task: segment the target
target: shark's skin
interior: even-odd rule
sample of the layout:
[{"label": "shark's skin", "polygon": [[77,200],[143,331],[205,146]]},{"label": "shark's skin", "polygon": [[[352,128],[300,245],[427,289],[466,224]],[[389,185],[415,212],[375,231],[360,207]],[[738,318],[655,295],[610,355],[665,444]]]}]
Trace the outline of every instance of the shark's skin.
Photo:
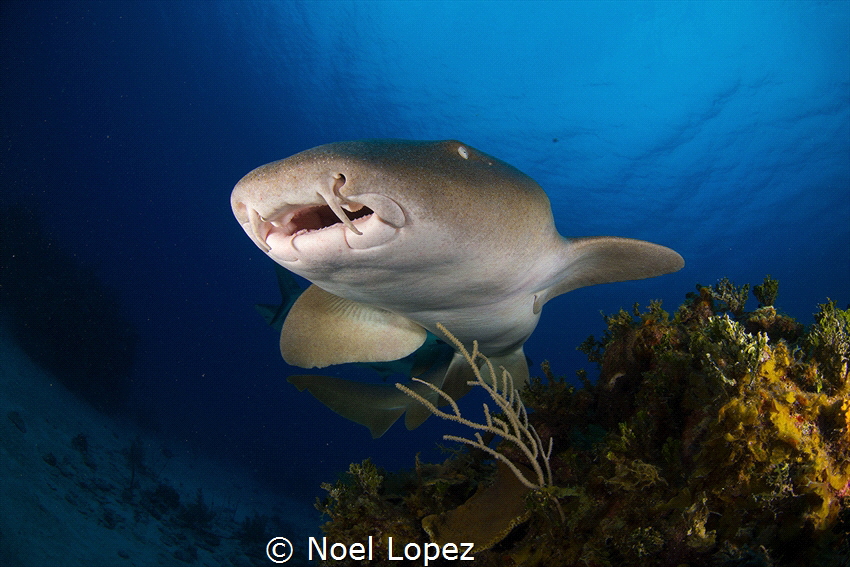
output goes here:
[{"label": "shark's skin", "polygon": [[[477,339],[481,352],[510,371],[520,382],[529,377],[523,346],[537,325],[541,308],[551,298],[583,286],[652,277],[675,271],[685,265],[681,256],[669,248],[639,240],[612,237],[564,238],[556,230],[548,198],[538,184],[514,167],[458,141],[365,140],[327,144],[257,168],[241,179],[231,194],[232,211],[250,238],[277,263],[314,283],[294,302],[281,332],[281,351],[287,363],[308,368],[342,363],[397,360],[417,350],[427,338],[426,330],[439,335],[436,325],[441,323],[466,345]],[[295,376],[289,380],[301,389],[307,388],[333,410],[370,428],[374,437],[380,435],[406,410],[410,429],[425,420],[419,404],[389,385],[382,393],[371,390],[374,385],[340,384],[336,378]],[[456,399],[468,391],[469,368],[458,353],[449,363],[429,370],[426,378]]]}]

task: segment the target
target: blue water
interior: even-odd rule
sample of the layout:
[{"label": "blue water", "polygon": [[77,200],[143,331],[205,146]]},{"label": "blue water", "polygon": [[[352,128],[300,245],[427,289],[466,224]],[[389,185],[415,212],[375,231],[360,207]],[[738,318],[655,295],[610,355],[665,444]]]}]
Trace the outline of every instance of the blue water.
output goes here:
[{"label": "blue water", "polygon": [[5,2],[0,5],[0,181],[3,197],[37,204],[48,231],[115,289],[140,336],[129,414],[164,435],[184,439],[215,455],[243,462],[293,495],[310,499],[347,464],[369,456],[388,468],[410,467],[418,450],[438,459],[433,447],[448,427],[434,418],[411,434],[399,423],[384,437],[373,441],[365,428],[345,421],[284,381],[292,370],[281,361],[275,336],[251,306],[279,300],[273,266],[235,222],[228,203],[232,186],[252,168],[322,143],[361,138],[458,139],[512,164],[536,179],[548,191],[560,232],[567,236],[608,234],[650,240],[676,249],[688,262],[683,271],[656,279],[581,289],[551,302],[525,351],[536,364],[549,358],[556,373],[572,376],[578,367],[592,368],[574,346],[605,327],[599,314],[660,298],[672,310],[697,283],[710,284],[725,276],[737,283],[758,283],[769,273],[782,283],[777,307],[805,322],[827,297],[848,305],[850,292],[850,2],[116,2]]}]

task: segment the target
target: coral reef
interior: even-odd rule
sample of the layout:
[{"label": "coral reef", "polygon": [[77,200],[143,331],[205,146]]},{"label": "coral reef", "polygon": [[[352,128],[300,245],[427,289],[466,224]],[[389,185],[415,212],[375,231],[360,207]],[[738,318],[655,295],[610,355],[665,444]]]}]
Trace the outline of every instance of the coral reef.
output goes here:
[{"label": "coral reef", "polygon": [[[726,279],[711,287],[700,286],[671,317],[658,302],[606,317],[607,329],[600,341],[591,337],[579,347],[600,367],[600,379],[592,383],[583,370],[578,373],[584,387],[575,388],[543,363],[543,378],[535,378],[522,394],[530,423],[542,439],[553,439],[551,490],[546,494],[523,487],[525,508],[514,515],[511,531],[475,551],[475,565],[765,565],[847,565],[850,561],[850,311],[840,309],[831,300],[818,307],[814,324],[806,328],[774,308],[779,283],[769,277],[754,291],[761,306],[750,313],[744,307],[749,286],[738,288]],[[512,475],[494,471],[486,451],[458,452],[441,465],[417,464],[417,472],[385,473],[368,464],[353,465],[347,480],[325,486],[330,497],[318,507],[332,519],[322,528],[337,541],[362,541],[365,535],[396,535],[404,542],[450,541],[455,537],[488,537],[487,525],[495,522],[491,507],[476,504]],[[516,445],[503,441],[495,449],[508,461],[527,468],[533,464]],[[557,497],[565,517],[563,522],[548,501]],[[436,528],[458,530],[448,537]]]}]

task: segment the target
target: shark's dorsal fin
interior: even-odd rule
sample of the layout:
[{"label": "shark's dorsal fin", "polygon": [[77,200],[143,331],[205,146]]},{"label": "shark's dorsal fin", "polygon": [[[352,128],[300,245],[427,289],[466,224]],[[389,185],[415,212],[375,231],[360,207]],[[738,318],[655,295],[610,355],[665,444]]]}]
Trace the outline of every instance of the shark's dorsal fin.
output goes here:
[{"label": "shark's dorsal fin", "polygon": [[412,353],[423,344],[428,334],[424,328],[404,317],[382,309],[342,298],[311,284],[294,303],[285,321],[281,332],[280,347],[284,360],[289,364],[305,368],[320,367],[351,362],[375,362],[396,360]]},{"label": "shark's dorsal fin", "polygon": [[280,305],[258,304],[254,306],[258,313],[263,317],[267,324],[271,326],[280,332],[286,317],[293,304],[304,290],[298,283],[292,273],[278,264],[274,264],[281,296],[281,301]]},{"label": "shark's dorsal fin", "polygon": [[[268,325],[274,327],[279,318],[279,314],[283,306],[282,305],[260,304],[255,304],[254,307],[256,311],[260,314]],[[280,317],[280,326],[281,328],[284,320]]]},{"label": "shark's dorsal fin", "polygon": [[578,288],[596,284],[634,280],[653,277],[679,270],[684,265],[684,261],[680,255],[669,248],[641,240],[604,236],[567,239],[564,254],[564,265],[561,271],[562,277],[558,283],[536,294],[534,301],[534,312],[537,313],[548,300]]}]

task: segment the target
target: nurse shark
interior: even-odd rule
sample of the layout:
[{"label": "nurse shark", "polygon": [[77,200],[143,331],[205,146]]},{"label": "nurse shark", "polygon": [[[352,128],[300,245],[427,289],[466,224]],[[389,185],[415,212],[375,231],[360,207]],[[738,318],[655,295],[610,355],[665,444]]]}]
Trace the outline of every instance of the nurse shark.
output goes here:
[{"label": "nurse shark", "polygon": [[[523,346],[537,325],[542,307],[552,298],[583,286],[653,277],[680,270],[685,261],[672,249],[645,241],[607,236],[566,238],[557,233],[548,197],[536,182],[511,165],[457,141],[361,140],[325,144],[255,169],[239,180],[231,195],[232,211],[249,237],[276,263],[313,283],[292,304],[281,329],[280,349],[286,363],[310,369],[351,362],[384,362],[405,358],[422,347],[430,333],[440,336],[436,324],[441,323],[465,345],[477,339],[481,353],[510,372],[520,384],[529,377]],[[390,384],[361,383],[333,377],[299,375],[288,378],[299,390],[307,389],[330,409],[369,428],[374,438],[383,434],[403,413],[409,430],[419,425],[431,414],[425,407]],[[457,399],[469,391],[472,372],[461,354],[451,351],[418,376]],[[413,383],[414,390],[437,404],[437,394],[423,384]]]}]

